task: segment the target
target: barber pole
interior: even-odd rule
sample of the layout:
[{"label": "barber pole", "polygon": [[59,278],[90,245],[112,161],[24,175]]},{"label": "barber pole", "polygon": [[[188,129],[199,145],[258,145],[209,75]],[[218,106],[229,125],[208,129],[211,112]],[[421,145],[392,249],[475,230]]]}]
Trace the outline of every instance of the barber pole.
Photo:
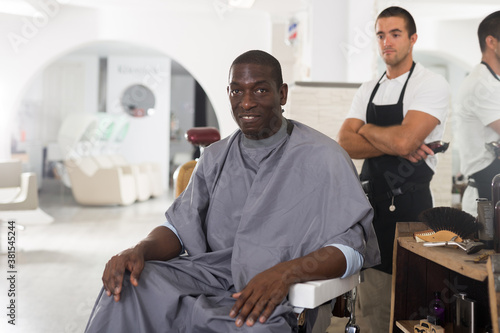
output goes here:
[{"label": "barber pole", "polygon": [[292,18],[289,23],[288,25],[287,34],[285,42],[289,45],[293,45],[297,39],[298,33],[298,22],[296,19]]}]

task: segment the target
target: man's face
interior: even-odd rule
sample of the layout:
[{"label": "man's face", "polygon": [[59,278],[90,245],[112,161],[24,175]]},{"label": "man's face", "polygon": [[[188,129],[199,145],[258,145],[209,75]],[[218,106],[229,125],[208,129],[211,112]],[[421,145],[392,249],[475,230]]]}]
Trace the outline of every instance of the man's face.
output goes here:
[{"label": "man's face", "polygon": [[281,125],[282,114],[281,105],[286,104],[288,87],[285,83],[279,87],[273,78],[270,67],[256,64],[237,64],[232,67],[229,76],[229,85],[227,89],[232,109],[233,117],[245,136],[250,139],[263,139],[272,135],[278,131]]},{"label": "man's face", "polygon": [[409,37],[404,18],[399,17],[379,18],[376,24],[376,33],[380,54],[386,64],[390,66],[396,66],[406,59],[411,54],[412,48],[417,38],[416,33]]}]

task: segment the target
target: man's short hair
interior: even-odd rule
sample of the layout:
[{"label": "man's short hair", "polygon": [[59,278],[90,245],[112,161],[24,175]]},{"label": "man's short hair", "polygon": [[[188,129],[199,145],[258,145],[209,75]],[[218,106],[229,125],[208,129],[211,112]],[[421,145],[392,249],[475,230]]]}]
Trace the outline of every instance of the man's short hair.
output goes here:
[{"label": "man's short hair", "polygon": [[478,30],[478,35],[481,52],[484,52],[486,49],[486,40],[485,42],[487,36],[492,36],[498,40],[500,40],[500,11],[495,11],[497,12],[492,13],[485,18],[479,25]]},{"label": "man's short hair", "polygon": [[242,54],[235,59],[232,64],[231,69],[234,65],[243,64],[254,64],[267,66],[271,68],[271,74],[273,78],[277,85],[278,90],[283,83],[282,72],[281,66],[278,60],[274,57],[268,53],[260,50],[251,50]]},{"label": "man's short hair", "polygon": [[411,14],[406,10],[400,7],[394,6],[384,9],[378,16],[376,22],[381,18],[398,17],[403,18],[406,24],[406,28],[408,32],[408,37],[410,37],[417,32],[416,25],[414,20]]}]

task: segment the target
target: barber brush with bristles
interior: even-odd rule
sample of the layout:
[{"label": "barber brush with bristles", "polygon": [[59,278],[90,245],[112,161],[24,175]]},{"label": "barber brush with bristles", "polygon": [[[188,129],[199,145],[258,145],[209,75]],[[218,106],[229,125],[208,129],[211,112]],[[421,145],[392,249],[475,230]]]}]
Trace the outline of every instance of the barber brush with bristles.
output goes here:
[{"label": "barber brush with bristles", "polygon": [[424,223],[433,231],[437,233],[441,231],[448,231],[454,233],[462,239],[469,239],[474,238],[476,233],[480,230],[481,224],[477,223],[477,219],[470,214],[461,210],[451,207],[434,207],[421,212],[418,217],[419,221]]}]

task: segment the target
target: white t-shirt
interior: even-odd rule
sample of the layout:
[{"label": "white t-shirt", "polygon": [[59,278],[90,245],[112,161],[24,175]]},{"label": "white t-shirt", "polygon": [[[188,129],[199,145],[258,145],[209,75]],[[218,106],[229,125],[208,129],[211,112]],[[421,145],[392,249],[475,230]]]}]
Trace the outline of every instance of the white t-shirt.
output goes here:
[{"label": "white t-shirt", "polygon": [[493,162],[495,155],[486,149],[485,143],[500,140],[500,135],[487,125],[499,119],[500,119],[500,82],[492,74],[484,64],[477,64],[461,84],[455,107],[456,117],[456,123],[455,140],[457,144],[460,158],[461,172],[463,175],[468,176],[485,168]]},{"label": "white t-shirt", "polygon": [[[442,76],[424,68],[421,64],[417,63],[407,85],[403,99],[403,117],[407,115],[408,110],[414,110],[427,113],[438,119],[439,123],[423,142],[428,143],[442,139],[449,106],[450,96],[450,90],[449,85],[446,80]],[[372,102],[377,105],[388,105],[397,103],[402,89],[409,74],[408,72],[394,79],[388,79],[386,75],[380,80],[380,84],[376,94]],[[346,117],[359,119],[366,123],[366,112],[370,96],[379,79],[376,79],[362,84],[355,95],[350,109]],[[437,156],[428,156],[425,161],[433,171],[437,163]]]}]

